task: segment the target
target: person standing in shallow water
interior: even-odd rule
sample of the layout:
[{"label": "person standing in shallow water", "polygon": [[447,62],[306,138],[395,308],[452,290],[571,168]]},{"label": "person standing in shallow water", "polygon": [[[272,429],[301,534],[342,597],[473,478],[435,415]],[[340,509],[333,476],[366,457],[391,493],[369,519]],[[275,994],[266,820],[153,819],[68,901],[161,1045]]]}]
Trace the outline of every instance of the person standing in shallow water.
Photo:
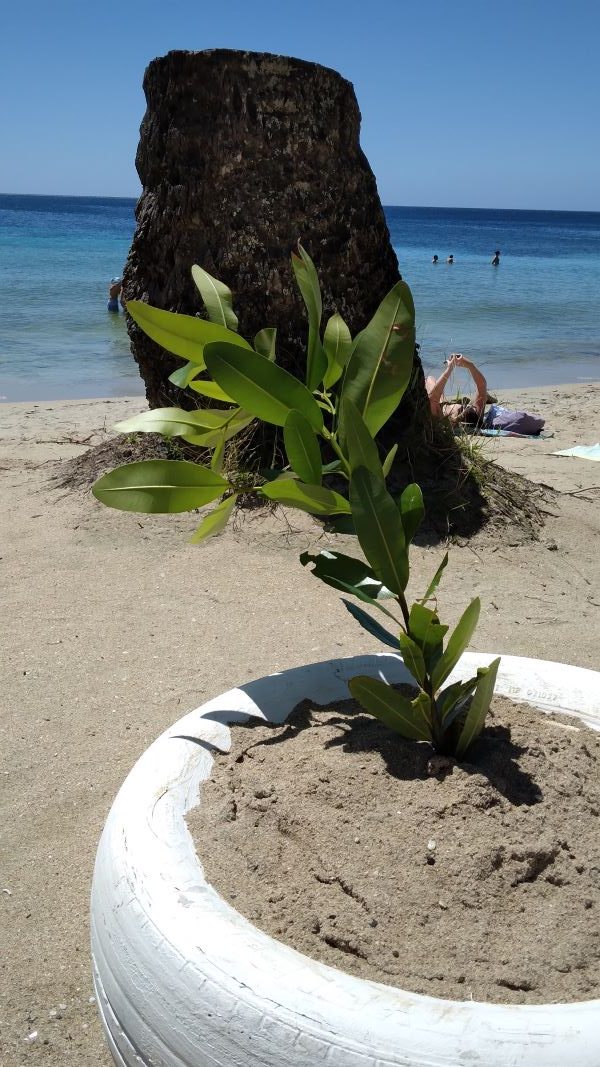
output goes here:
[{"label": "person standing in shallow water", "polygon": [[439,260],[439,258],[437,254],[434,254],[432,261],[433,264],[438,264]]},{"label": "person standing in shallow water", "polygon": [[447,258],[446,262],[451,265],[452,264],[454,263],[454,258],[453,254],[450,254]]},{"label": "person standing in shallow water", "polygon": [[122,281],[120,277],[111,278],[109,289],[109,297],[107,305],[107,309],[109,312],[118,313],[119,307],[119,296],[122,295]]},{"label": "person standing in shallow water", "polygon": [[492,265],[497,266],[499,265],[500,261],[500,254],[501,254],[499,250],[496,250],[493,258],[491,262]]}]

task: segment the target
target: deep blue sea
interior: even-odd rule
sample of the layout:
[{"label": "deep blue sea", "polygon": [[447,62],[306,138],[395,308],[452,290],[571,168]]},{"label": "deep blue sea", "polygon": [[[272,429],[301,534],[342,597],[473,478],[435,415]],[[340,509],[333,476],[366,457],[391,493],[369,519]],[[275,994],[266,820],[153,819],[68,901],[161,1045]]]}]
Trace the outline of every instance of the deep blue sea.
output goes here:
[{"label": "deep blue sea", "polygon": [[[426,368],[437,372],[450,350],[467,353],[484,369],[491,388],[600,380],[600,214],[464,209],[386,207],[386,216],[403,275],[413,290],[417,311],[417,331]],[[0,400],[15,401],[143,394],[143,386],[130,353],[123,315],[110,315],[105,308],[109,278],[121,274],[134,230],[134,199],[0,195],[0,282],[4,296],[0,342]],[[498,268],[490,262],[496,247],[503,253]],[[430,262],[434,253],[441,258],[437,267]],[[444,262],[450,253],[455,257],[453,266]]]}]

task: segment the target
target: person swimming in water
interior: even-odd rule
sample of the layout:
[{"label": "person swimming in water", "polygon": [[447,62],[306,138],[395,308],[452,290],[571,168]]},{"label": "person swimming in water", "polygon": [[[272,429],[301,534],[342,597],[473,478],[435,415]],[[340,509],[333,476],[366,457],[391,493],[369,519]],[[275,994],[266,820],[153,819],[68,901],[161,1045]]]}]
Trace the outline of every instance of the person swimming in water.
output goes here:
[{"label": "person swimming in water", "polygon": [[491,262],[492,265],[497,266],[499,265],[500,261],[500,254],[501,254],[499,250],[496,250],[493,258]]},{"label": "person swimming in water", "polygon": [[450,254],[447,258],[446,263],[452,265],[454,262],[454,258],[453,254]]},{"label": "person swimming in water", "polygon": [[122,295],[122,280],[119,276],[111,279],[109,289],[109,297],[107,305],[107,309],[109,312],[118,313],[119,307],[119,296]]},{"label": "person swimming in water", "polygon": [[433,264],[438,264],[439,260],[439,258],[437,254],[434,254],[432,261]]}]

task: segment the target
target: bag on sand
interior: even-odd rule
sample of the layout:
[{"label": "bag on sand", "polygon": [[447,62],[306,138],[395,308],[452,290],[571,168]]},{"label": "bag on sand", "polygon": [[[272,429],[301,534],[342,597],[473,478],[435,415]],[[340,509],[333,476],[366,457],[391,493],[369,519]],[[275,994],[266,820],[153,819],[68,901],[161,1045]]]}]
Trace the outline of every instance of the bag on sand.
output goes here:
[{"label": "bag on sand", "polygon": [[535,435],[540,433],[545,424],[545,420],[540,416],[524,411],[515,411],[498,404],[491,404],[484,418],[484,427],[488,429],[495,429],[509,431],[525,435]]}]

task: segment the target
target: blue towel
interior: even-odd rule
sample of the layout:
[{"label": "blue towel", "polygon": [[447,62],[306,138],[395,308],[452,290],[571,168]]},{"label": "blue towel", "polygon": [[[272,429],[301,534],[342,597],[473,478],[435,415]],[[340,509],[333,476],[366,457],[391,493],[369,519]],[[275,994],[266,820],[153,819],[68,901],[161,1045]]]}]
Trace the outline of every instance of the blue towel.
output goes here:
[{"label": "blue towel", "polygon": [[523,434],[513,431],[504,429],[482,428],[477,431],[482,435],[491,436],[496,436],[513,437],[536,440],[549,438],[555,435],[551,431],[543,430],[537,434]]}]

